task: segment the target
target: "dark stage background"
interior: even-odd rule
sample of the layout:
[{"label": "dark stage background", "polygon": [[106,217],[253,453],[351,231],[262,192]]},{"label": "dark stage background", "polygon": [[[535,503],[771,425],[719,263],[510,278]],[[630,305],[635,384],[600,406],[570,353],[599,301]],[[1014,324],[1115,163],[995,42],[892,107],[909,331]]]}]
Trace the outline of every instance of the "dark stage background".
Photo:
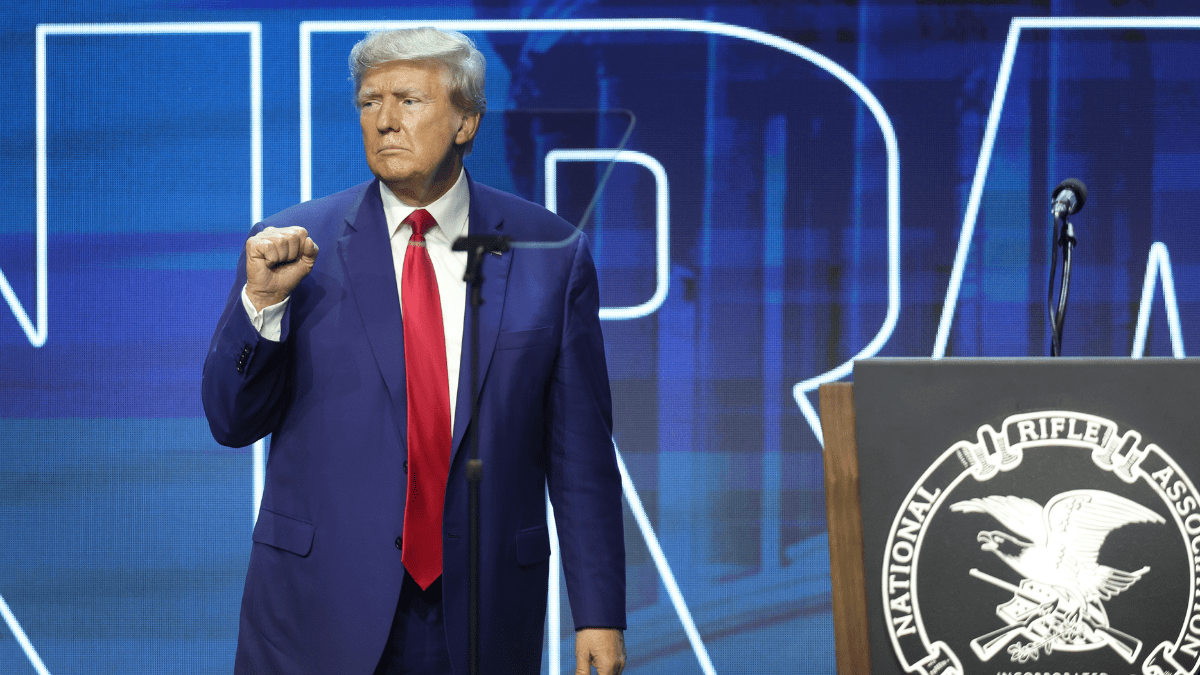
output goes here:
[{"label": "dark stage background", "polygon": [[[211,440],[199,401],[200,367],[247,229],[260,217],[367,179],[345,60],[350,45],[379,21],[432,23],[469,32],[489,59],[489,110],[468,167],[477,179],[553,207],[589,232],[599,267],[619,451],[628,473],[629,673],[830,673],[834,670],[819,432],[813,410],[818,383],[846,377],[855,356],[1018,356],[1046,354],[1050,188],[1067,176],[1082,178],[1092,193],[1075,221],[1079,242],[1064,351],[1068,356],[1181,355],[1200,335],[1200,228],[1193,224],[1200,201],[1200,27],[1191,2],[1109,0],[1090,2],[600,2],[581,0],[385,2],[159,2],[133,0],[9,5],[0,16],[0,292],[0,671],[7,673],[201,673],[230,671],[264,447],[226,450]],[[545,670],[552,675],[574,669],[566,595],[552,601]]]}]

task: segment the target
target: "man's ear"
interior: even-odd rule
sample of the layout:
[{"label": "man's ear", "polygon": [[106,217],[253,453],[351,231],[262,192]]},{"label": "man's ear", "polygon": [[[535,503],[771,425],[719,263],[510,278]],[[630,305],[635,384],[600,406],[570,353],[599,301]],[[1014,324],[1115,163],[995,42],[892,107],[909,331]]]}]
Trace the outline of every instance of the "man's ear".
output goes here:
[{"label": "man's ear", "polygon": [[482,116],[479,112],[472,114],[464,114],[455,138],[455,144],[459,146],[467,144],[472,141],[478,130]]}]

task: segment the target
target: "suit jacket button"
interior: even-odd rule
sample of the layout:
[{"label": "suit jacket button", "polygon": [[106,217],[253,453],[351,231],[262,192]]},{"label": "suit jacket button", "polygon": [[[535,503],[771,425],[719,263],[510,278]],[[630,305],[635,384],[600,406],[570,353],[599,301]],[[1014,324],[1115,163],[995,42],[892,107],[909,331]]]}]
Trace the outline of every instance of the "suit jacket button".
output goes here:
[{"label": "suit jacket button", "polygon": [[397,537],[395,541],[395,545],[398,550],[402,550],[402,537]]},{"label": "suit jacket button", "polygon": [[406,459],[403,463],[403,470],[407,475],[408,471],[408,462]]}]

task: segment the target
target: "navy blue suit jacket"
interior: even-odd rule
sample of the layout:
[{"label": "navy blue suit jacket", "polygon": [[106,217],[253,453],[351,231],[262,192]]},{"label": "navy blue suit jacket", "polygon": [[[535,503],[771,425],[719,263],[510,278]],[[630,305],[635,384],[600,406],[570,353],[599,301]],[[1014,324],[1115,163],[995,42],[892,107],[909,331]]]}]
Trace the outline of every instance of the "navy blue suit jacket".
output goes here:
[{"label": "navy blue suit jacket", "polygon": [[[203,404],[215,439],[237,448],[273,434],[242,606],[236,672],[370,674],[383,651],[404,573],[396,540],[401,535],[405,500],[406,398],[402,321],[393,262],[377,180],[339,193],[292,207],[255,226],[304,226],[321,249],[313,270],[292,293],[279,343],[262,339],[250,323],[239,298],[245,279],[245,253],[203,368]],[[625,580],[620,479],[611,442],[611,401],[598,314],[597,279],[585,237],[544,208],[470,181],[470,233],[509,235],[517,242],[568,240],[563,247],[515,248],[500,256],[486,255],[480,325],[479,419],[470,420],[470,310],[464,325],[462,364],[443,526],[443,587],[448,644],[455,672],[466,672],[468,528],[465,430],[472,423],[480,430],[482,539],[481,562],[482,663],[485,673],[536,673],[540,665],[550,550],[545,507],[546,488],[554,508],[575,627],[625,627]]]}]

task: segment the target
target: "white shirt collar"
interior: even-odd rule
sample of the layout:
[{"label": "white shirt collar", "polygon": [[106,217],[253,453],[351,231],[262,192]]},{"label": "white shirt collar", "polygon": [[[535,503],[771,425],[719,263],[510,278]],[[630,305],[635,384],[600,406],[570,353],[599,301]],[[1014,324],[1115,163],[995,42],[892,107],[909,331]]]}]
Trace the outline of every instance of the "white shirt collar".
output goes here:
[{"label": "white shirt collar", "polygon": [[[454,185],[444,194],[432,203],[424,207],[416,207],[404,204],[381,180],[379,184],[384,211],[388,229],[389,239],[396,235],[406,217],[419,208],[423,208],[433,216],[438,225],[428,233],[436,237],[439,230],[447,245],[465,233],[468,219],[470,196],[464,168],[460,173]],[[405,229],[411,231],[408,226],[404,225]]]}]

